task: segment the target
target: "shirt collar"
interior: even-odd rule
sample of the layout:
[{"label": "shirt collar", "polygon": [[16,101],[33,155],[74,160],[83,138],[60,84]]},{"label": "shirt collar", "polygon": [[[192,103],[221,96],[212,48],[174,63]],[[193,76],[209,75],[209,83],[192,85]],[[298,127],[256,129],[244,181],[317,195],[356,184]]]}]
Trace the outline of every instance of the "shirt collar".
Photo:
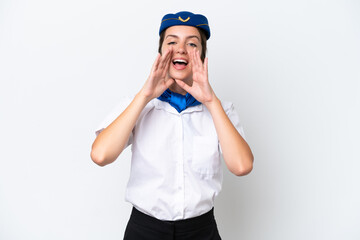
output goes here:
[{"label": "shirt collar", "polygon": [[195,106],[189,107],[184,110],[180,113],[178,113],[176,109],[173,107],[167,102],[162,101],[158,99],[154,99],[154,104],[156,109],[162,109],[170,113],[177,114],[175,115],[180,115],[188,113],[190,113],[198,111],[203,111],[203,104],[200,104]]}]

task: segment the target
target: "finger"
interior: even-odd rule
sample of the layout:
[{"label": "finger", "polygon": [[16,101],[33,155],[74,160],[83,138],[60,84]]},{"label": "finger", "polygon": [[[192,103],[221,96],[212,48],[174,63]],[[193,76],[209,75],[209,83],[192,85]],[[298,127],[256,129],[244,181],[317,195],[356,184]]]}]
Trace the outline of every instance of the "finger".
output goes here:
[{"label": "finger", "polygon": [[176,81],[174,79],[170,78],[165,82],[166,88],[168,88]]},{"label": "finger", "polygon": [[173,50],[171,47],[169,50],[169,55],[167,60],[165,64],[165,69],[167,72],[169,68],[172,61],[173,54]]},{"label": "finger", "polygon": [[168,56],[168,52],[163,52],[160,59],[159,58],[159,62],[158,69],[164,68],[163,67],[164,61],[167,57]]},{"label": "finger", "polygon": [[199,59],[198,53],[199,51],[195,49],[194,50],[192,54],[193,56],[193,61],[195,66],[198,70],[202,68],[201,67],[202,63],[200,57]]},{"label": "finger", "polygon": [[159,65],[161,56],[159,52],[153,64],[151,71],[153,72],[157,70]]},{"label": "finger", "polygon": [[200,52],[201,51],[196,50],[195,57],[198,65],[202,70],[203,64],[203,63],[201,59]]},{"label": "finger", "polygon": [[196,71],[197,67],[198,67],[197,64],[195,56],[195,50],[191,51],[190,52],[190,56],[192,65],[193,71]]},{"label": "finger", "polygon": [[166,52],[165,53],[161,60],[160,67],[158,68],[163,69],[168,65],[169,60],[171,57],[172,53],[172,49],[171,48]]},{"label": "finger", "polygon": [[167,57],[164,61],[161,69],[161,76],[166,77],[166,76],[168,73],[170,65],[172,58],[172,54],[173,56],[172,48],[169,52],[168,56]]},{"label": "finger", "polygon": [[207,74],[208,72],[208,57],[205,57],[204,64],[204,69]]}]

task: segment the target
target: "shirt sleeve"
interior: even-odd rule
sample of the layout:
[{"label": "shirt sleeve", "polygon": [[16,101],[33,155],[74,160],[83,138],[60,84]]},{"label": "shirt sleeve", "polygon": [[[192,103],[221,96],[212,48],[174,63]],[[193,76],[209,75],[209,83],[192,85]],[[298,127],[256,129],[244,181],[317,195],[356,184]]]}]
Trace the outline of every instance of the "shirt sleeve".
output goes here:
[{"label": "shirt sleeve", "polygon": [[[239,133],[244,139],[246,142],[246,138],[244,130],[242,125],[241,124],[239,116],[232,102],[222,102],[222,105],[225,111],[225,112],[232,123]],[[222,150],[220,145],[219,143],[220,152],[222,153]]]},{"label": "shirt sleeve", "polygon": [[[98,126],[95,130],[95,135],[97,136],[119,116],[127,107],[131,102],[132,99],[127,97],[128,98],[123,98],[113,109],[103,120]],[[133,136],[133,130],[130,135],[129,139],[125,147],[130,146],[128,145],[132,144]]]}]

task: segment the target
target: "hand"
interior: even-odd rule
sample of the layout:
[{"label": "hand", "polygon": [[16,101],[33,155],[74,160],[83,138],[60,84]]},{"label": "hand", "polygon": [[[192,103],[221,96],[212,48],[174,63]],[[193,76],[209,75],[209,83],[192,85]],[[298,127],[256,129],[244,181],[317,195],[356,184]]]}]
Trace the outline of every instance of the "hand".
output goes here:
[{"label": "hand", "polygon": [[174,83],[174,79],[173,79],[168,76],[168,72],[173,52],[172,48],[171,48],[162,55],[159,53],[152,67],[151,72],[148,78],[140,92],[150,101],[151,99],[159,97],[167,88]]},{"label": "hand", "polygon": [[190,51],[189,54],[192,67],[192,72],[193,74],[192,81],[193,79],[192,86],[187,85],[186,83],[180,80],[175,79],[176,83],[187,92],[191,94],[195,99],[204,104],[212,101],[216,97],[209,83],[208,78],[208,58],[205,58],[204,64],[201,60],[199,50],[194,49],[194,51]]}]

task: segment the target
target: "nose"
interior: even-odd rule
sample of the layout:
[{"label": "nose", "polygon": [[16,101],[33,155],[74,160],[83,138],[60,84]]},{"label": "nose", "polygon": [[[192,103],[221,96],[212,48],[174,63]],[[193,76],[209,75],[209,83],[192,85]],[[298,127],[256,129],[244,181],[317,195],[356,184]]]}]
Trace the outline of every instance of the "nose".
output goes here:
[{"label": "nose", "polygon": [[186,50],[185,44],[178,44],[178,48],[176,50],[177,53],[182,54],[186,54],[187,53]]}]

